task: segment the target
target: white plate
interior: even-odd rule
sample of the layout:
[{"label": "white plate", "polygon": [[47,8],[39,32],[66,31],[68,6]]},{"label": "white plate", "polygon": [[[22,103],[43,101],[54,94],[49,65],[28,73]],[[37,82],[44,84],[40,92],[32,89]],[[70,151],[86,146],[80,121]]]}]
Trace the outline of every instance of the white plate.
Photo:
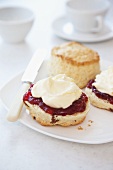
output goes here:
[{"label": "white plate", "polygon": [[73,29],[73,26],[68,20],[65,16],[61,17],[60,17],[53,21],[52,26],[54,33],[60,37],[64,39],[71,40],[71,41],[88,42],[98,42],[107,40],[113,38],[113,26],[109,24],[111,23],[106,23],[105,26],[104,26],[102,31],[98,33],[85,33],[77,32],[77,31]]},{"label": "white plate", "polygon": [[[90,110],[84,122],[79,125],[76,126],[66,127],[55,126],[53,127],[46,127],[42,126],[34,120],[33,120],[29,114],[27,114],[25,108],[23,108],[22,113],[20,118],[20,122],[32,129],[39,132],[49,136],[64,140],[81,143],[92,144],[97,144],[106,143],[112,141],[113,141],[113,113],[111,112],[99,109],[92,106],[91,106]],[[0,91],[0,96],[3,103],[7,110],[10,106],[12,100],[19,88],[21,76],[22,76],[22,73],[21,73],[15,77],[11,80],[5,85],[3,87]],[[47,65],[46,61],[45,61],[39,72],[38,79],[40,79],[46,77],[47,71]],[[101,62],[102,65],[102,69],[106,69],[107,67],[111,65],[113,66],[113,63],[111,63],[107,61],[105,61]],[[78,130],[78,128],[80,126],[84,129],[82,130]],[[94,123],[90,123],[89,120],[92,120],[93,122]],[[88,126],[89,123],[92,126]]]}]

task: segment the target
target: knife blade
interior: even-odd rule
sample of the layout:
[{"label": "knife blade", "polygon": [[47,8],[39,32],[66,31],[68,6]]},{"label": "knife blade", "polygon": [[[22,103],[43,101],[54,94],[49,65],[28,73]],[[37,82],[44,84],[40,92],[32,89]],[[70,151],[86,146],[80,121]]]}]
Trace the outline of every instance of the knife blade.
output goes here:
[{"label": "knife blade", "polygon": [[23,96],[30,86],[31,83],[34,82],[35,79],[42,64],[47,54],[47,51],[44,49],[38,49],[34,54],[23,75],[21,79],[22,83],[22,84],[16,96],[13,101],[11,106],[7,114],[7,120],[12,122],[17,121],[20,115],[23,105],[23,99],[22,101]]}]

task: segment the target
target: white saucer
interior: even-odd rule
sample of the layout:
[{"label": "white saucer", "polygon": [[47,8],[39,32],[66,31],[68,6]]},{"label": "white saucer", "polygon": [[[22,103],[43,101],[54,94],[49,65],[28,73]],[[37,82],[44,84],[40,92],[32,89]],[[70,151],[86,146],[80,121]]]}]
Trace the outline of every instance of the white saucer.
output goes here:
[{"label": "white saucer", "polygon": [[88,42],[96,42],[103,41],[113,38],[113,29],[111,25],[109,24],[111,23],[106,23],[102,31],[98,33],[85,33],[77,32],[77,31],[73,29],[73,25],[68,20],[65,16],[61,17],[60,17],[53,21],[52,26],[54,33],[58,36],[64,39],[71,40],[71,41]]}]

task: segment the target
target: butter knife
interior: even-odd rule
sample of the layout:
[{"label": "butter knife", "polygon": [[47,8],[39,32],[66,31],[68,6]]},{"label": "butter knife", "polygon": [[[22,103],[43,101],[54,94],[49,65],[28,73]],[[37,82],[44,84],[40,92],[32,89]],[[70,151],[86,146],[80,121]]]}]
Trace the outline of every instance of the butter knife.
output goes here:
[{"label": "butter knife", "polygon": [[23,106],[23,99],[22,101],[24,93],[27,91],[30,86],[31,83],[34,82],[34,81],[43,62],[45,57],[46,57],[47,53],[48,52],[44,49],[38,49],[35,53],[31,59],[31,60],[26,69],[21,79],[22,83],[21,87],[20,87],[19,91],[16,96],[7,114],[7,120],[13,122],[18,120]]}]

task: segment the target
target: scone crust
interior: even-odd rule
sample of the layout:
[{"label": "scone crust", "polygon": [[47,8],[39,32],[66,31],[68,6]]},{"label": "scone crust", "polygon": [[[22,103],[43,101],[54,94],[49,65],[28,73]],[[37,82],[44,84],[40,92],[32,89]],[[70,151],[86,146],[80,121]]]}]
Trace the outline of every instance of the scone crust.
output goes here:
[{"label": "scone crust", "polygon": [[54,117],[55,121],[53,124],[52,119],[52,115],[44,112],[38,105],[33,105],[26,101],[25,103],[26,105],[27,110],[29,110],[30,115],[39,123],[44,126],[55,126],[53,125],[68,126],[75,125],[79,124],[83,122],[89,110],[89,101],[87,101],[87,103],[86,110],[84,112],[76,113],[72,115],[61,116],[57,116],[55,115]]},{"label": "scone crust", "polygon": [[91,103],[93,105],[96,107],[107,110],[112,111],[113,111],[113,105],[111,104],[106,100],[101,99],[96,96],[94,92],[92,92],[92,89],[86,88],[85,91],[88,96]]},{"label": "scone crust", "polygon": [[51,55],[55,57],[60,57],[64,62],[64,60],[68,62],[66,63],[72,63],[70,64],[78,66],[82,65],[86,65],[92,63],[98,62],[100,59],[99,55],[98,54],[98,53],[79,43],[75,42],[69,42],[71,43],[66,43],[57,47],[54,47],[52,50]]}]

